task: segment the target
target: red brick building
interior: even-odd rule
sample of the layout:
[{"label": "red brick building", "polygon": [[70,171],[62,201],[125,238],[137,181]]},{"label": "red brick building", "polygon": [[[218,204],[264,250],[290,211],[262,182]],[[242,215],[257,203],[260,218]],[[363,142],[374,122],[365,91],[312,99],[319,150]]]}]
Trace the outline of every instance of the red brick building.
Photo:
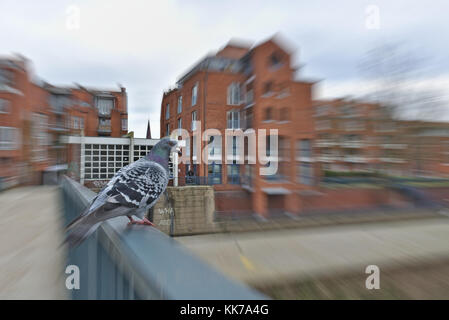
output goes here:
[{"label": "red brick building", "polygon": [[61,141],[61,136],[68,135],[103,136],[120,137],[128,132],[127,125],[127,97],[125,87],[118,90],[103,90],[79,86],[67,87],[54,86],[40,80],[31,72],[30,61],[21,56],[0,57],[0,176],[4,184],[11,185],[22,183],[40,183],[42,179],[42,172],[55,165],[68,164],[68,153],[66,147]]},{"label": "red brick building", "polygon": [[[312,152],[312,142],[315,137],[312,102],[312,82],[295,80],[296,71],[291,65],[291,53],[276,37],[253,47],[230,43],[214,55],[207,56],[180,78],[175,87],[164,93],[161,106],[161,136],[166,136],[176,129],[183,128],[191,134],[191,138],[186,141],[187,147],[184,154],[191,160],[186,166],[180,164],[180,182],[187,173],[216,186],[217,211],[226,211],[232,207],[233,211],[255,212],[263,216],[280,212],[298,213],[301,207],[300,193],[313,189],[316,183],[316,175]],[[258,156],[255,164],[248,163],[248,139],[245,138],[244,146],[245,164],[239,164],[235,154],[225,154],[225,130],[230,129],[240,129],[244,130],[251,129],[278,129],[279,159],[277,173],[270,176],[260,175],[262,157]],[[208,143],[192,134],[198,129],[193,126],[193,120],[201,121],[201,133],[208,129],[218,129],[217,135],[207,148],[209,163],[198,163],[201,152]],[[240,147],[237,139],[233,138],[228,141],[233,152]],[[235,163],[225,163],[229,156]],[[271,160],[272,153],[262,160]]]}]

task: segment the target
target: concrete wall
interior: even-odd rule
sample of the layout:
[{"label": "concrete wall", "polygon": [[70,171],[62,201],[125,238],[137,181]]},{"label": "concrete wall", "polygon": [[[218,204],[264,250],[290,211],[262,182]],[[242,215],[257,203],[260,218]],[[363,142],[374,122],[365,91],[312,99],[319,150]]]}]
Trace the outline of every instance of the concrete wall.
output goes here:
[{"label": "concrete wall", "polygon": [[171,215],[174,214],[173,235],[185,235],[215,231],[216,227],[214,220],[215,203],[213,186],[187,186],[183,187],[168,187],[167,189],[170,199],[169,203],[163,195],[154,207],[153,214],[153,221],[156,225],[158,229],[165,233],[170,234]]}]

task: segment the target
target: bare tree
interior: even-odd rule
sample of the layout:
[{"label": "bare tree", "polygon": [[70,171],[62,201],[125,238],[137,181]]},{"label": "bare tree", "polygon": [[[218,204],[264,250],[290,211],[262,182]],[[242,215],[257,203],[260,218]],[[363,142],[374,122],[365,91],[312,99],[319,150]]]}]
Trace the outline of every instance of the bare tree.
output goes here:
[{"label": "bare tree", "polygon": [[368,51],[361,61],[359,67],[362,75],[368,84],[367,93],[365,97],[371,101],[377,102],[384,106],[385,111],[393,118],[411,118],[425,120],[438,120],[447,102],[440,90],[433,88],[429,88],[429,83],[422,85],[423,81],[427,79],[429,68],[429,59],[411,50],[403,43],[391,43],[378,46]]}]

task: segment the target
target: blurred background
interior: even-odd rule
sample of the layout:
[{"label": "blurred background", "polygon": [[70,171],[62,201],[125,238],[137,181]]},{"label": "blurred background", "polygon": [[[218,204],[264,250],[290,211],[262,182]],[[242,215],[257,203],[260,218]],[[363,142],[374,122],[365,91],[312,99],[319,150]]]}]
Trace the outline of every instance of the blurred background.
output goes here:
[{"label": "blurred background", "polygon": [[[0,55],[0,231],[6,240],[0,248],[0,298],[93,299],[259,298],[294,299],[449,299],[449,221],[449,115],[448,102],[449,70],[444,39],[448,29],[445,15],[449,4],[438,0],[432,7],[416,1],[376,2],[346,1],[337,5],[323,0],[309,4],[238,2],[217,3],[184,1],[148,2],[96,1],[20,2],[0,0],[0,40],[5,44]],[[174,153],[170,163],[169,199],[162,198],[147,215],[158,227],[131,231],[120,218],[107,223],[77,250],[63,247],[64,227],[120,169],[146,155],[161,137],[172,135],[182,140],[182,163]],[[81,289],[67,287],[68,264],[80,267]],[[367,267],[375,265],[380,273],[380,288],[369,288]],[[261,170],[274,164],[275,174],[263,175]]]}]

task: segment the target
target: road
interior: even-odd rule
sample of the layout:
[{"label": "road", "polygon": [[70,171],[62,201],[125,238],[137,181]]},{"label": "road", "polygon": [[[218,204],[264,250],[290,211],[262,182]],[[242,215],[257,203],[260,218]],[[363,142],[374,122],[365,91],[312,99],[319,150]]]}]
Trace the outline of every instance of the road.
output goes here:
[{"label": "road", "polygon": [[38,186],[34,187],[22,187],[0,192],[0,299],[68,299],[67,290],[64,286],[65,278],[63,272],[64,268],[64,252],[60,245],[63,240],[63,223],[59,209],[59,193],[57,187]]},{"label": "road", "polygon": [[364,273],[366,266],[374,264],[381,268],[389,268],[449,258],[449,218],[434,218],[423,220],[412,220],[383,223],[326,227],[307,229],[296,229],[262,232],[192,236],[175,238],[203,259],[231,277],[255,285],[279,282],[281,280],[296,279],[354,273]]}]

